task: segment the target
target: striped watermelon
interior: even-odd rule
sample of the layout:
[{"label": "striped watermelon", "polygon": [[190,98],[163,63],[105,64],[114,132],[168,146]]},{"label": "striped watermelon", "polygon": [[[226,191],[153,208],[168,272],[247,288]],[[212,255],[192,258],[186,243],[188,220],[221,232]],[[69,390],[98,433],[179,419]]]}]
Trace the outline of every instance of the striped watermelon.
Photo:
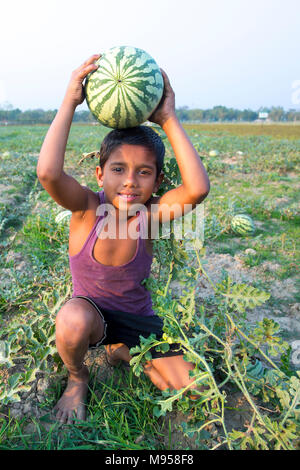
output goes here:
[{"label": "striped watermelon", "polygon": [[70,210],[66,210],[61,212],[55,217],[55,222],[58,223],[59,223],[68,216],[72,215],[72,212]]},{"label": "striped watermelon", "polygon": [[246,214],[237,214],[232,218],[231,223],[231,228],[236,234],[243,235],[252,235],[255,229],[254,223],[250,216]]},{"label": "striped watermelon", "polygon": [[98,69],[92,72],[86,77],[85,88],[86,100],[91,112],[100,123],[107,127],[120,129],[138,126],[147,120],[159,103],[162,97],[164,85],[163,78],[160,69],[154,60],[148,53],[141,49],[127,46],[113,47],[103,54],[95,63],[99,65]]}]

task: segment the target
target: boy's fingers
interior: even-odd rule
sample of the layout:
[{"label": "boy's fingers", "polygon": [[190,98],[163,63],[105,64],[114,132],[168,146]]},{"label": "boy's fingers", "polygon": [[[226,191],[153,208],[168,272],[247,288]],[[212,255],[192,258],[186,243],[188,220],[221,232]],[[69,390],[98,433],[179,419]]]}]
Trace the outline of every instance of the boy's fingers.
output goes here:
[{"label": "boy's fingers", "polygon": [[100,54],[95,54],[93,55],[82,64],[82,66],[85,66],[90,64],[96,60],[102,55]]},{"label": "boy's fingers", "polygon": [[95,61],[101,57],[101,54],[95,54],[88,59],[80,66],[76,69],[76,71],[80,71],[87,66],[91,64]]},{"label": "boy's fingers", "polygon": [[94,64],[90,64],[84,67],[80,70],[78,72],[78,77],[82,79],[90,72],[97,69],[98,65]]},{"label": "boy's fingers", "polygon": [[160,69],[163,76],[164,81],[168,84],[170,84],[169,78],[168,77],[166,73],[163,69]]}]

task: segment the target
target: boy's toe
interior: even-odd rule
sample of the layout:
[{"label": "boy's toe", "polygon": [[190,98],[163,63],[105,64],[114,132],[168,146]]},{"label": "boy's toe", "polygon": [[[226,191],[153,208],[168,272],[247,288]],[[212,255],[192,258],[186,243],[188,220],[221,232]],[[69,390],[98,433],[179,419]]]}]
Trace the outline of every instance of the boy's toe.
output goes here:
[{"label": "boy's toe", "polygon": [[73,424],[73,421],[76,416],[75,417],[75,413],[72,409],[72,411],[68,412],[66,418],[66,423],[69,424]]},{"label": "boy's toe", "polygon": [[77,410],[77,419],[80,420],[84,421],[86,418],[86,409],[85,405],[80,405]]},{"label": "boy's toe", "polygon": [[54,408],[55,416],[56,419],[59,420],[60,420],[60,419],[62,415],[62,410],[61,410],[58,408]]},{"label": "boy's toe", "polygon": [[60,423],[65,424],[67,422],[68,418],[68,412],[62,412],[59,418],[58,419]]}]

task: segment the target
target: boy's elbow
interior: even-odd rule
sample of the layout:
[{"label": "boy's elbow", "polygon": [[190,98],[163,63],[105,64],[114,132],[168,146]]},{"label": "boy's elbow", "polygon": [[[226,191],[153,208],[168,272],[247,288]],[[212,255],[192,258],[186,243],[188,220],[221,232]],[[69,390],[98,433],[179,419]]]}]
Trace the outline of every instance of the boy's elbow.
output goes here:
[{"label": "boy's elbow", "polygon": [[205,197],[209,194],[210,190],[210,183],[208,180],[206,195],[205,193]]},{"label": "boy's elbow", "polygon": [[203,192],[203,194],[201,195],[199,199],[199,203],[203,202],[204,198],[205,200],[206,198],[207,197],[209,193],[209,188],[207,191]]},{"label": "boy's elbow", "polygon": [[39,180],[41,176],[41,173],[38,167],[36,169],[36,175]]},{"label": "boy's elbow", "polygon": [[203,194],[206,198],[209,193],[210,191],[210,182],[211,181],[207,180],[204,188]]},{"label": "boy's elbow", "polygon": [[39,161],[36,168],[36,173],[37,177],[40,181],[40,179],[45,179],[46,174],[45,172],[39,163]]},{"label": "boy's elbow", "polygon": [[52,181],[50,182],[57,181],[59,178],[60,176],[61,175],[56,172],[54,172],[49,169],[44,169],[37,167],[36,171],[37,177],[40,182],[45,181]]},{"label": "boy's elbow", "polygon": [[36,174],[39,181],[44,178],[43,177],[43,176],[40,170],[37,168],[36,170]]},{"label": "boy's elbow", "polygon": [[39,170],[36,171],[36,172],[38,180],[41,182],[46,180],[49,179],[49,175],[46,174],[46,173]]},{"label": "boy's elbow", "polygon": [[208,178],[207,179],[207,180],[204,187],[203,194],[203,199],[204,199],[208,196],[210,189],[210,182]]},{"label": "boy's elbow", "polygon": [[208,180],[205,185],[202,188],[201,186],[201,191],[198,193],[197,198],[197,202],[198,204],[202,202],[208,195],[210,191],[210,183]]},{"label": "boy's elbow", "polygon": [[201,188],[199,192],[199,197],[202,197],[203,199],[207,196],[208,196],[210,189],[210,182],[208,181],[202,186],[201,187]]}]

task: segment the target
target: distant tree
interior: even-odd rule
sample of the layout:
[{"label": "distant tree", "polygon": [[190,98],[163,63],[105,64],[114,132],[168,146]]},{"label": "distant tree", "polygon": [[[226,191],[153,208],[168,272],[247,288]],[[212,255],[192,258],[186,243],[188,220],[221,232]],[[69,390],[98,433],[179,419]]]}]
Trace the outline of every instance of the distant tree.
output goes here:
[{"label": "distant tree", "polygon": [[219,121],[224,121],[226,118],[226,114],[227,108],[224,106],[218,105],[220,106],[215,106],[212,111],[213,111],[214,117],[215,115],[215,120],[221,122]]},{"label": "distant tree", "polygon": [[[300,121],[300,112],[294,109],[290,109],[285,112],[283,108],[279,106],[270,108],[264,107],[260,107],[258,111],[254,111],[250,109],[240,110],[219,105],[209,109],[190,109],[186,106],[180,107],[176,109],[176,113],[181,122],[192,121],[206,122],[249,121],[253,121],[258,118],[258,112],[268,112],[270,118],[274,121],[287,121],[289,122]],[[6,103],[3,109],[0,105],[0,122],[27,124],[50,124],[55,117],[58,109],[50,110],[39,109],[22,111],[17,108],[12,110],[10,104]],[[97,123],[97,121],[90,111],[81,110],[74,113],[73,122],[78,122]]]},{"label": "distant tree", "polygon": [[226,115],[226,121],[233,121],[237,120],[239,113],[239,111],[232,108],[227,108]]},{"label": "distant tree", "polygon": [[258,110],[258,114],[260,112],[265,112],[270,113],[271,109],[271,108],[261,106]]},{"label": "distant tree", "polygon": [[289,109],[286,114],[286,120],[290,122],[296,121],[300,121],[300,111],[296,111],[295,109]]},{"label": "distant tree", "polygon": [[45,111],[43,118],[42,117],[42,122],[46,124],[51,123],[54,119],[56,115],[58,110],[56,109],[54,110],[49,110]]},{"label": "distant tree", "polygon": [[202,121],[203,119],[203,110],[199,109],[192,109],[188,111],[189,115],[189,120],[194,121]]},{"label": "distant tree", "polygon": [[253,121],[258,118],[258,113],[253,111],[249,109],[244,109],[241,113],[241,120],[244,121],[249,121],[249,122]]},{"label": "distant tree", "polygon": [[286,117],[286,114],[283,108],[281,107],[272,107],[269,113],[269,118],[273,121],[284,121]]},{"label": "distant tree", "polygon": [[186,106],[184,106],[177,109],[176,108],[176,113],[178,117],[181,121],[185,121],[189,120],[189,114],[188,107]]}]

